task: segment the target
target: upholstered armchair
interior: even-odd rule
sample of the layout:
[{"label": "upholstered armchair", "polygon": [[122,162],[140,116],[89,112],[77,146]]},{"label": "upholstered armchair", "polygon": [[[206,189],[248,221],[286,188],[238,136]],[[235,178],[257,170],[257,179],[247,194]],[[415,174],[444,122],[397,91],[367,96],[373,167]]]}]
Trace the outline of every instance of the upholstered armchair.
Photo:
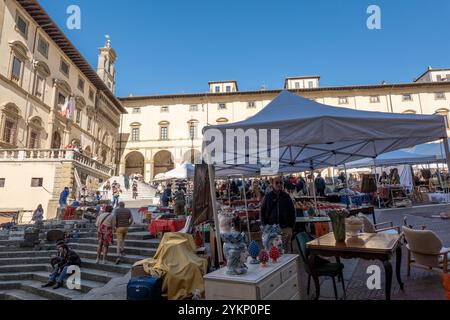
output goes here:
[{"label": "upholstered armchair", "polygon": [[357,216],[362,219],[364,225],[363,230],[366,233],[379,233],[396,234],[400,234],[401,232],[400,227],[396,227],[394,226],[392,221],[390,222],[386,222],[377,224],[373,224],[373,222],[365,215],[361,213]]},{"label": "upholstered armchair", "polygon": [[415,230],[407,227],[403,227],[403,232],[407,242],[408,257],[407,258],[407,267],[408,277],[410,274],[411,266],[413,265],[430,269],[438,269],[446,273],[449,271],[449,264],[450,248],[444,248],[440,239],[435,233],[429,230]]}]

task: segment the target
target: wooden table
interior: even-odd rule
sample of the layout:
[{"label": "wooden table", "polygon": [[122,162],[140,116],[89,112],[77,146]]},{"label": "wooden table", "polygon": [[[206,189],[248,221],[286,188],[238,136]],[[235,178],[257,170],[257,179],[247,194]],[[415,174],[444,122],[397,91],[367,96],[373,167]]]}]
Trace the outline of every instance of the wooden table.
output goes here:
[{"label": "wooden table", "polygon": [[247,262],[248,270],[247,274],[236,276],[226,274],[227,268],[222,268],[204,276],[206,300],[300,300],[299,265],[298,255],[293,255],[287,254],[282,256],[276,264],[271,262],[265,267],[258,265],[253,265]]},{"label": "wooden table", "polygon": [[297,217],[296,219],[296,223],[322,223],[331,222],[331,219],[328,217]]},{"label": "wooden table", "polygon": [[309,266],[315,283],[316,291],[316,299],[320,298],[320,288],[319,279],[314,266],[315,256],[336,257],[337,259],[342,258],[346,259],[359,258],[367,260],[379,260],[383,263],[385,271],[385,290],[386,300],[390,300],[391,296],[392,274],[392,267],[391,258],[395,251],[396,257],[396,277],[402,291],[404,287],[400,273],[402,254],[402,250],[401,235],[395,235],[378,233],[374,234],[363,233],[356,238],[351,238],[347,237],[346,241],[341,243],[336,243],[333,232],[306,244],[310,251],[309,260]]}]

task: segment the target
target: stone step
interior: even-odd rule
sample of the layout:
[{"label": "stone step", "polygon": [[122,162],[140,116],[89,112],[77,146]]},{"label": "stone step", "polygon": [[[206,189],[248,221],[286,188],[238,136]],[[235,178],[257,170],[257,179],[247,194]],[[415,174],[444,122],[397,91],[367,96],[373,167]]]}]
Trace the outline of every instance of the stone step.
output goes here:
[{"label": "stone step", "polygon": [[51,251],[43,250],[41,251],[8,251],[0,252],[0,259],[5,258],[9,258],[38,257],[45,257],[48,259],[52,254],[56,254],[56,250]]},{"label": "stone step", "polygon": [[29,264],[23,265],[25,264],[17,265],[6,265],[0,266],[0,274],[12,273],[20,271],[21,272],[31,272],[44,271],[49,270],[50,266],[48,263],[46,264]]},{"label": "stone step", "polygon": [[53,290],[52,288],[42,288],[42,282],[34,280],[26,280],[22,281],[0,281],[0,292],[3,292],[7,290],[15,289],[15,290],[19,289],[35,295],[37,295],[47,299],[56,300],[69,300],[73,299],[77,300],[82,299],[84,293],[76,290],[70,290],[64,287],[57,290]]},{"label": "stone step", "polygon": [[[122,258],[123,263],[128,264],[133,264],[138,261],[149,258],[148,256],[136,255],[126,255],[126,256]],[[77,250],[76,252],[77,252],[81,259],[83,264],[85,258],[86,259],[95,260],[97,256],[97,253],[92,251]],[[107,261],[114,262],[115,262],[117,258],[117,254],[108,254]]]},{"label": "stone step", "polygon": [[[156,249],[152,248],[143,248],[129,247],[125,246],[125,252],[126,254],[135,255],[139,255],[148,257],[152,257],[156,253]],[[98,243],[70,243],[70,247],[77,252],[80,250],[96,252],[98,247]],[[112,254],[116,253],[117,247],[118,246],[114,245],[109,247],[108,254]],[[1,252],[0,255],[1,257]]]},{"label": "stone step", "polygon": [[37,295],[18,289],[11,289],[13,290],[0,291],[0,300],[18,300],[33,301],[44,300],[48,300],[47,298]]},{"label": "stone step", "polygon": [[[19,274],[28,274],[39,273],[44,272],[48,276],[51,271],[51,266],[48,264],[37,264],[35,265],[11,266],[4,266],[0,267],[0,281],[13,280],[15,275]],[[121,277],[123,276],[123,273],[114,272],[97,269],[93,269],[85,267],[81,267],[81,275],[82,279],[105,283],[109,282],[111,279]],[[97,266],[100,268],[102,266]]]},{"label": "stone step", "polygon": [[[19,265],[34,264],[44,264],[49,263],[49,256],[47,252],[37,252],[41,255],[33,256],[23,256],[19,257],[15,256],[7,257],[0,257],[0,266],[3,266],[13,264]],[[121,259],[124,264],[133,264],[138,261],[149,258],[148,256],[136,255],[127,255]],[[85,259],[95,261],[97,255],[96,252],[86,251],[82,250],[78,250],[77,253],[80,257],[83,263]],[[111,262],[115,262],[117,258],[117,254],[111,254],[107,256],[107,261]]]},{"label": "stone step", "polygon": [[131,269],[132,268],[132,264],[124,263],[117,265],[108,261],[107,264],[99,264],[95,263],[95,260],[89,259],[83,259],[82,262],[82,269],[86,268],[99,271],[103,271],[116,273],[124,275],[128,273]]},{"label": "stone step", "polygon": [[[157,249],[159,245],[160,241],[159,239],[136,240],[132,240],[129,239],[125,240],[125,245],[126,247],[147,248],[152,248]],[[81,238],[76,241],[76,243],[84,244],[97,244],[97,238],[95,237],[92,237],[88,238]]]},{"label": "stone step", "polygon": [[[0,275],[0,282],[10,282],[19,281],[32,280],[41,282],[41,285],[47,283],[49,276],[50,272],[44,271],[37,272],[33,272],[31,273],[23,272],[6,274]],[[104,286],[105,282],[99,282],[94,280],[90,280],[83,277],[84,270],[82,270],[81,287],[81,292],[86,293],[95,288]]]},{"label": "stone step", "polygon": [[49,258],[48,256],[44,256],[42,257],[24,257],[4,258],[0,258],[0,266],[15,265],[37,264],[42,264],[49,263]]}]

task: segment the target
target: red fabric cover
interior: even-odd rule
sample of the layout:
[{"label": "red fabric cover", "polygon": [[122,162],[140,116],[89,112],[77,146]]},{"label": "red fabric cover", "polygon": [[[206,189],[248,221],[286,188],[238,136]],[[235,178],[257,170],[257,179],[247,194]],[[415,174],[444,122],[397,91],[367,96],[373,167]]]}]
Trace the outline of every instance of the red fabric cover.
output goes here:
[{"label": "red fabric cover", "polygon": [[158,219],[152,221],[149,227],[149,231],[151,235],[155,235],[160,232],[164,233],[165,232],[177,232],[184,228],[184,227],[186,223],[186,219],[174,219],[166,220],[162,219]]}]

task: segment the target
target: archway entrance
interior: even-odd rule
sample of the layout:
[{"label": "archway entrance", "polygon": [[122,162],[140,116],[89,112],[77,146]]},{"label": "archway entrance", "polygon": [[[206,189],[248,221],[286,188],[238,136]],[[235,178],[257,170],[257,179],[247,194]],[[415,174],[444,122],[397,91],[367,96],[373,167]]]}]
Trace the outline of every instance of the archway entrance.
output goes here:
[{"label": "archway entrance", "polygon": [[61,149],[61,137],[59,133],[55,131],[53,134],[52,138],[52,142],[51,147],[53,149]]},{"label": "archway entrance", "polygon": [[126,162],[125,173],[129,176],[136,173],[141,175],[144,176],[144,169],[145,161],[144,157],[140,152],[134,151],[127,155],[126,160]]},{"label": "archway entrance", "polygon": [[190,151],[185,152],[183,158],[183,162],[185,162],[193,164],[200,164],[202,163],[201,158],[201,152],[195,149],[191,149]]},{"label": "archway entrance", "polygon": [[174,169],[174,163],[172,155],[169,151],[164,150],[157,153],[154,157],[154,168],[153,177],[154,177],[158,174],[167,172]]}]

